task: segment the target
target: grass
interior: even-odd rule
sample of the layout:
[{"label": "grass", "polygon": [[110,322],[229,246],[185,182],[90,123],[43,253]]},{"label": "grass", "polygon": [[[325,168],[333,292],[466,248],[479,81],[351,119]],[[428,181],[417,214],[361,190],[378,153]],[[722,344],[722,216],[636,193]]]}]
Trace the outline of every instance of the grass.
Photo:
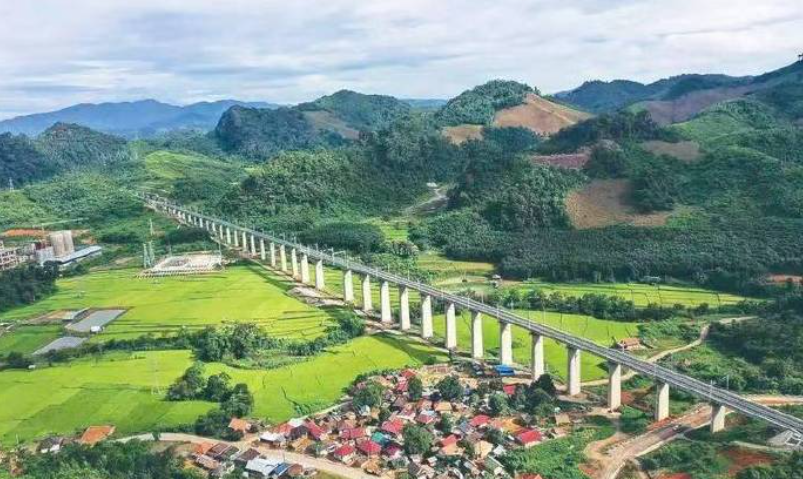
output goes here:
[{"label": "grass", "polygon": [[[608,347],[616,340],[626,337],[634,337],[638,335],[638,324],[595,319],[589,316],[554,313],[529,312],[532,321],[555,327],[559,329],[591,340]],[[568,363],[566,347],[548,338],[544,343],[546,367],[549,373],[560,378],[565,378]],[[513,326],[513,356],[516,363],[529,365],[531,360],[530,354],[531,342],[529,331]],[[495,318],[483,316],[483,338],[486,356],[498,357],[499,349],[499,326]],[[589,354],[581,354],[581,372],[584,381],[599,379],[606,377],[605,361]],[[471,345],[471,336],[470,331],[471,319],[468,312],[458,312],[457,327],[458,349],[469,353]],[[434,317],[434,329],[437,337],[443,338],[445,331],[445,315],[439,314]],[[528,311],[515,310],[520,316],[527,317]]]},{"label": "grass", "polygon": [[0,228],[4,229],[8,227],[15,226],[20,227],[25,226],[30,227],[42,223],[53,221],[54,217],[47,211],[39,205],[29,199],[25,194],[23,190],[6,190],[0,192]]},{"label": "grass", "polygon": [[168,151],[157,151],[147,155],[143,161],[148,175],[148,179],[145,184],[149,187],[166,189],[171,187],[176,180],[184,178],[193,178],[214,176],[218,178],[224,178],[230,181],[235,181],[244,175],[243,165],[218,160],[198,154],[184,154]]},{"label": "grass", "polygon": [[[158,351],[160,352],[114,353],[98,358],[85,358],[72,363],[33,371],[0,371],[0,444],[5,445],[40,438],[48,434],[69,434],[93,424],[115,424],[120,436],[190,423],[215,405],[201,401],[169,402],[163,399],[165,390],[192,362],[190,351]],[[255,416],[275,423],[331,405],[341,397],[344,389],[358,374],[378,369],[418,366],[435,353],[429,347],[408,338],[388,336],[374,336],[360,338],[307,361],[267,371],[239,370],[220,364],[206,365],[207,374],[226,370],[235,382],[246,382],[255,395]]]},{"label": "grass", "polygon": [[650,303],[655,303],[665,306],[671,306],[675,304],[682,304],[688,306],[695,306],[706,302],[713,307],[723,305],[738,303],[746,299],[740,296],[689,286],[652,285],[633,283],[550,283],[531,281],[524,284],[521,288],[528,291],[538,289],[548,292],[560,292],[565,295],[578,297],[588,293],[592,293],[618,296],[632,301],[638,306],[645,306]]},{"label": "grass", "polygon": [[0,371],[0,442],[5,445],[42,437],[48,434],[69,434],[93,424],[114,424],[122,435],[149,430],[156,427],[169,427],[190,422],[211,408],[213,404],[200,402],[168,402],[163,400],[163,389],[183,372],[191,362],[190,353],[186,351],[171,351],[127,354],[110,354],[99,360],[87,358],[65,365],[31,371]]},{"label": "grass", "polygon": [[137,269],[127,269],[99,272],[84,276],[59,280],[57,293],[33,305],[15,309],[0,315],[0,321],[16,321],[56,310],[70,309],[119,307],[129,309],[126,313],[108,326],[95,340],[104,340],[112,338],[130,338],[146,334],[161,335],[175,334],[182,328],[196,329],[227,322],[253,322],[261,325],[271,334],[282,337],[311,338],[319,336],[332,320],[330,314],[299,301],[286,293],[292,287],[289,282],[256,266],[233,266],[220,273],[202,276],[136,279]]},{"label": "grass", "polygon": [[0,356],[13,352],[18,352],[24,354],[30,354],[49,343],[61,335],[62,329],[61,325],[39,325],[33,326],[23,325],[16,328],[10,333],[0,336]]}]

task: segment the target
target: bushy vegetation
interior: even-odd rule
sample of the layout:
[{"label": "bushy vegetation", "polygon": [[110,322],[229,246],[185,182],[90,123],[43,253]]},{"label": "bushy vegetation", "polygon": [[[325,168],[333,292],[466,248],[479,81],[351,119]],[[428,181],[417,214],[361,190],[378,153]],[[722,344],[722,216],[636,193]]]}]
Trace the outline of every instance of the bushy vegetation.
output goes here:
[{"label": "bushy vegetation", "polygon": [[58,169],[36,147],[34,143],[27,137],[23,135],[16,136],[9,133],[1,133],[0,138],[0,177],[4,178],[4,182],[11,181],[18,186],[27,183],[46,178],[55,173]]},{"label": "bushy vegetation", "polygon": [[[250,414],[253,409],[254,399],[246,384],[241,383],[231,386],[231,378],[226,372],[204,378],[204,369],[202,363],[197,362],[186,370],[184,374],[171,385],[167,393],[167,399],[171,401],[196,400],[203,400],[220,403],[220,410],[227,420],[233,417],[244,417]],[[198,423],[203,423],[203,427],[208,427],[213,423],[209,421],[222,415],[215,413],[211,413],[205,418],[200,418]]]},{"label": "bushy vegetation", "polygon": [[739,99],[716,104],[703,111],[690,121],[672,126],[671,129],[686,138],[705,144],[721,137],[756,130],[766,130],[784,126],[785,122],[781,121],[776,117],[775,112],[772,108],[760,102],[749,99]]},{"label": "bushy vegetation", "polygon": [[222,149],[228,152],[255,159],[265,160],[284,150],[305,149],[325,144],[325,141],[321,138],[299,110],[290,108],[262,109],[234,106],[224,113],[215,129],[214,133]]},{"label": "bushy vegetation", "polygon": [[305,244],[325,246],[337,249],[344,249],[360,253],[376,252],[384,245],[384,235],[379,227],[373,224],[350,222],[335,222],[333,223],[325,223],[303,233],[299,236],[299,240]]},{"label": "bushy vegetation", "polygon": [[435,115],[439,124],[443,126],[457,125],[466,123],[484,125],[490,124],[496,111],[521,104],[528,93],[538,93],[538,91],[527,85],[512,81],[498,80],[493,80],[467,91],[452,99]]},{"label": "bushy vegetation", "polygon": [[58,276],[58,271],[56,267],[47,265],[43,267],[33,264],[23,266],[0,272],[0,312],[19,306],[33,303],[54,292],[56,288],[55,282]]},{"label": "bushy vegetation", "polygon": [[105,442],[92,446],[73,444],[67,445],[57,454],[41,454],[24,457],[21,464],[23,473],[20,477],[24,479],[88,479],[93,478],[116,479],[137,479],[146,477],[180,479],[200,479],[199,473],[184,467],[182,460],[174,456],[173,451],[169,449],[161,452],[152,452],[149,443],[134,440],[127,442]]},{"label": "bushy vegetation", "polygon": [[619,142],[627,142],[657,139],[676,139],[675,135],[670,132],[659,127],[651,118],[648,112],[642,111],[635,113],[628,111],[622,111],[612,114],[604,114],[576,124],[560,131],[552,136],[540,146],[540,150],[545,153],[572,152],[583,146],[594,145],[604,140]]},{"label": "bushy vegetation", "polygon": [[121,138],[98,132],[86,127],[74,124],[56,123],[38,136],[36,142],[41,151],[61,170],[67,170],[95,166],[112,166],[130,159],[130,152],[126,141]]}]

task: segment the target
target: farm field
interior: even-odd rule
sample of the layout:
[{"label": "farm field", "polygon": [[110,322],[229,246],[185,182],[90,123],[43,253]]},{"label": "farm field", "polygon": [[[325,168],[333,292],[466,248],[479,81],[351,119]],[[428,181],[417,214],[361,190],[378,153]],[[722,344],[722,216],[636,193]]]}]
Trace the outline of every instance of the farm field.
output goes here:
[{"label": "farm field", "polygon": [[[535,322],[548,325],[607,346],[611,345],[616,340],[626,337],[638,337],[638,324],[603,320],[581,315],[553,313],[529,312],[531,319]],[[544,342],[547,371],[555,377],[565,378],[567,366],[567,358],[566,347],[548,339]],[[518,364],[529,365],[531,361],[530,353],[531,341],[529,331],[513,326],[513,359]],[[483,335],[486,357],[498,357],[499,347],[499,326],[495,318],[483,316]],[[583,381],[600,379],[607,376],[604,360],[588,354],[581,355]],[[460,351],[470,352],[471,342],[470,324],[471,319],[469,313],[457,311],[457,327],[458,347]],[[445,314],[436,314],[434,318],[434,332],[437,337],[443,338],[445,333]],[[524,310],[514,311],[525,318],[529,313]]]},{"label": "farm field", "polygon": [[84,276],[60,280],[57,293],[33,305],[12,310],[0,315],[0,321],[16,321],[41,315],[54,310],[91,308],[123,308],[129,311],[107,326],[105,331],[93,340],[107,340],[113,338],[131,338],[146,334],[161,335],[175,334],[182,328],[196,329],[227,322],[251,322],[260,324],[271,334],[284,337],[311,338],[321,334],[332,320],[328,313],[308,305],[287,294],[292,286],[287,280],[256,266],[233,266],[218,274],[182,278],[178,277],[139,279],[135,277],[138,270],[130,269],[99,272]]},{"label": "farm field", "polygon": [[[99,359],[82,359],[69,364],[32,371],[0,371],[0,436],[0,444],[7,446],[17,440],[31,440],[52,433],[68,434],[92,424],[115,424],[120,435],[149,431],[156,427],[169,427],[192,422],[215,405],[203,401],[169,402],[163,399],[166,388],[192,363],[190,351],[157,351],[108,354]],[[331,405],[342,395],[342,391],[358,374],[378,369],[420,365],[428,358],[437,354],[428,346],[406,338],[382,335],[360,338],[307,361],[271,370],[239,370],[220,364],[206,364],[207,375],[226,370],[235,382],[246,382],[255,395],[255,416],[275,422]]]},{"label": "farm field", "polygon": [[694,306],[706,303],[713,307],[721,305],[736,304],[746,299],[740,296],[689,286],[652,285],[629,283],[558,283],[526,282],[520,288],[525,291],[539,289],[548,292],[560,292],[568,296],[581,296],[588,293],[592,293],[618,296],[632,301],[638,306],[645,306],[650,303],[654,303],[666,306],[681,304],[688,306]]},{"label": "farm field", "polygon": [[29,326],[25,325],[17,328],[11,333],[3,334],[0,338],[0,355],[5,355],[12,352],[16,352],[24,354],[30,354],[49,343],[53,340],[60,336],[62,329],[60,325],[45,325]]}]

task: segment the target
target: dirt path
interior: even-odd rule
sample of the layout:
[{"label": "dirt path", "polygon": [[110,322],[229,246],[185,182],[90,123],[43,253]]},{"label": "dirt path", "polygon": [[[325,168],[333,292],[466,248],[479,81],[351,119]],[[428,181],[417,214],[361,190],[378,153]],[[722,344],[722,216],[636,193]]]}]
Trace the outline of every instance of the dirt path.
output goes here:
[{"label": "dirt path", "polygon": [[[168,442],[177,442],[197,444],[212,442],[216,443],[220,442],[235,446],[242,450],[253,447],[266,457],[292,463],[296,463],[347,479],[361,479],[376,478],[359,469],[349,467],[343,464],[328,460],[282,450],[272,449],[252,443],[255,438],[253,434],[248,439],[237,442],[229,442],[190,434],[176,433],[162,433],[159,441]],[[143,434],[119,439],[118,442],[127,442],[131,440],[154,441],[153,434]]]},{"label": "dirt path", "polygon": [[[655,363],[669,356],[695,348],[703,344],[709,335],[711,324],[703,326],[697,339],[685,345],[660,352],[646,359],[646,362]],[[754,316],[739,317],[725,318],[718,321],[719,324],[729,324],[754,318]],[[607,379],[602,379],[581,383],[585,386],[600,386],[607,385]],[[630,371],[622,376],[623,381],[633,378],[637,373]]]},{"label": "dirt path", "polygon": [[439,186],[434,188],[430,188],[433,196],[415,205],[410,206],[404,210],[404,214],[407,215],[429,214],[443,207],[448,200],[446,193],[449,188],[445,186]]}]

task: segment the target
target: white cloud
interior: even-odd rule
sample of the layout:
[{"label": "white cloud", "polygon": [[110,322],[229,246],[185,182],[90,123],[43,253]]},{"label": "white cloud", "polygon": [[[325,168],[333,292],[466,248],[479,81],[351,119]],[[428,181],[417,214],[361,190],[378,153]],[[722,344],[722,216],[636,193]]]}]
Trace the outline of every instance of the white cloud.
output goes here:
[{"label": "white cloud", "polygon": [[586,80],[624,78],[647,81],[685,72],[759,73],[791,62],[803,47],[803,4],[798,0],[554,0],[404,0],[282,0],[138,0],[134,3],[104,0],[38,0],[34,2],[2,2],[0,16],[0,117],[62,107],[81,101],[114,101],[151,97],[180,103],[229,97],[292,103],[344,88],[409,97],[450,97],[469,87],[497,76],[529,82],[548,92],[571,88]]}]

